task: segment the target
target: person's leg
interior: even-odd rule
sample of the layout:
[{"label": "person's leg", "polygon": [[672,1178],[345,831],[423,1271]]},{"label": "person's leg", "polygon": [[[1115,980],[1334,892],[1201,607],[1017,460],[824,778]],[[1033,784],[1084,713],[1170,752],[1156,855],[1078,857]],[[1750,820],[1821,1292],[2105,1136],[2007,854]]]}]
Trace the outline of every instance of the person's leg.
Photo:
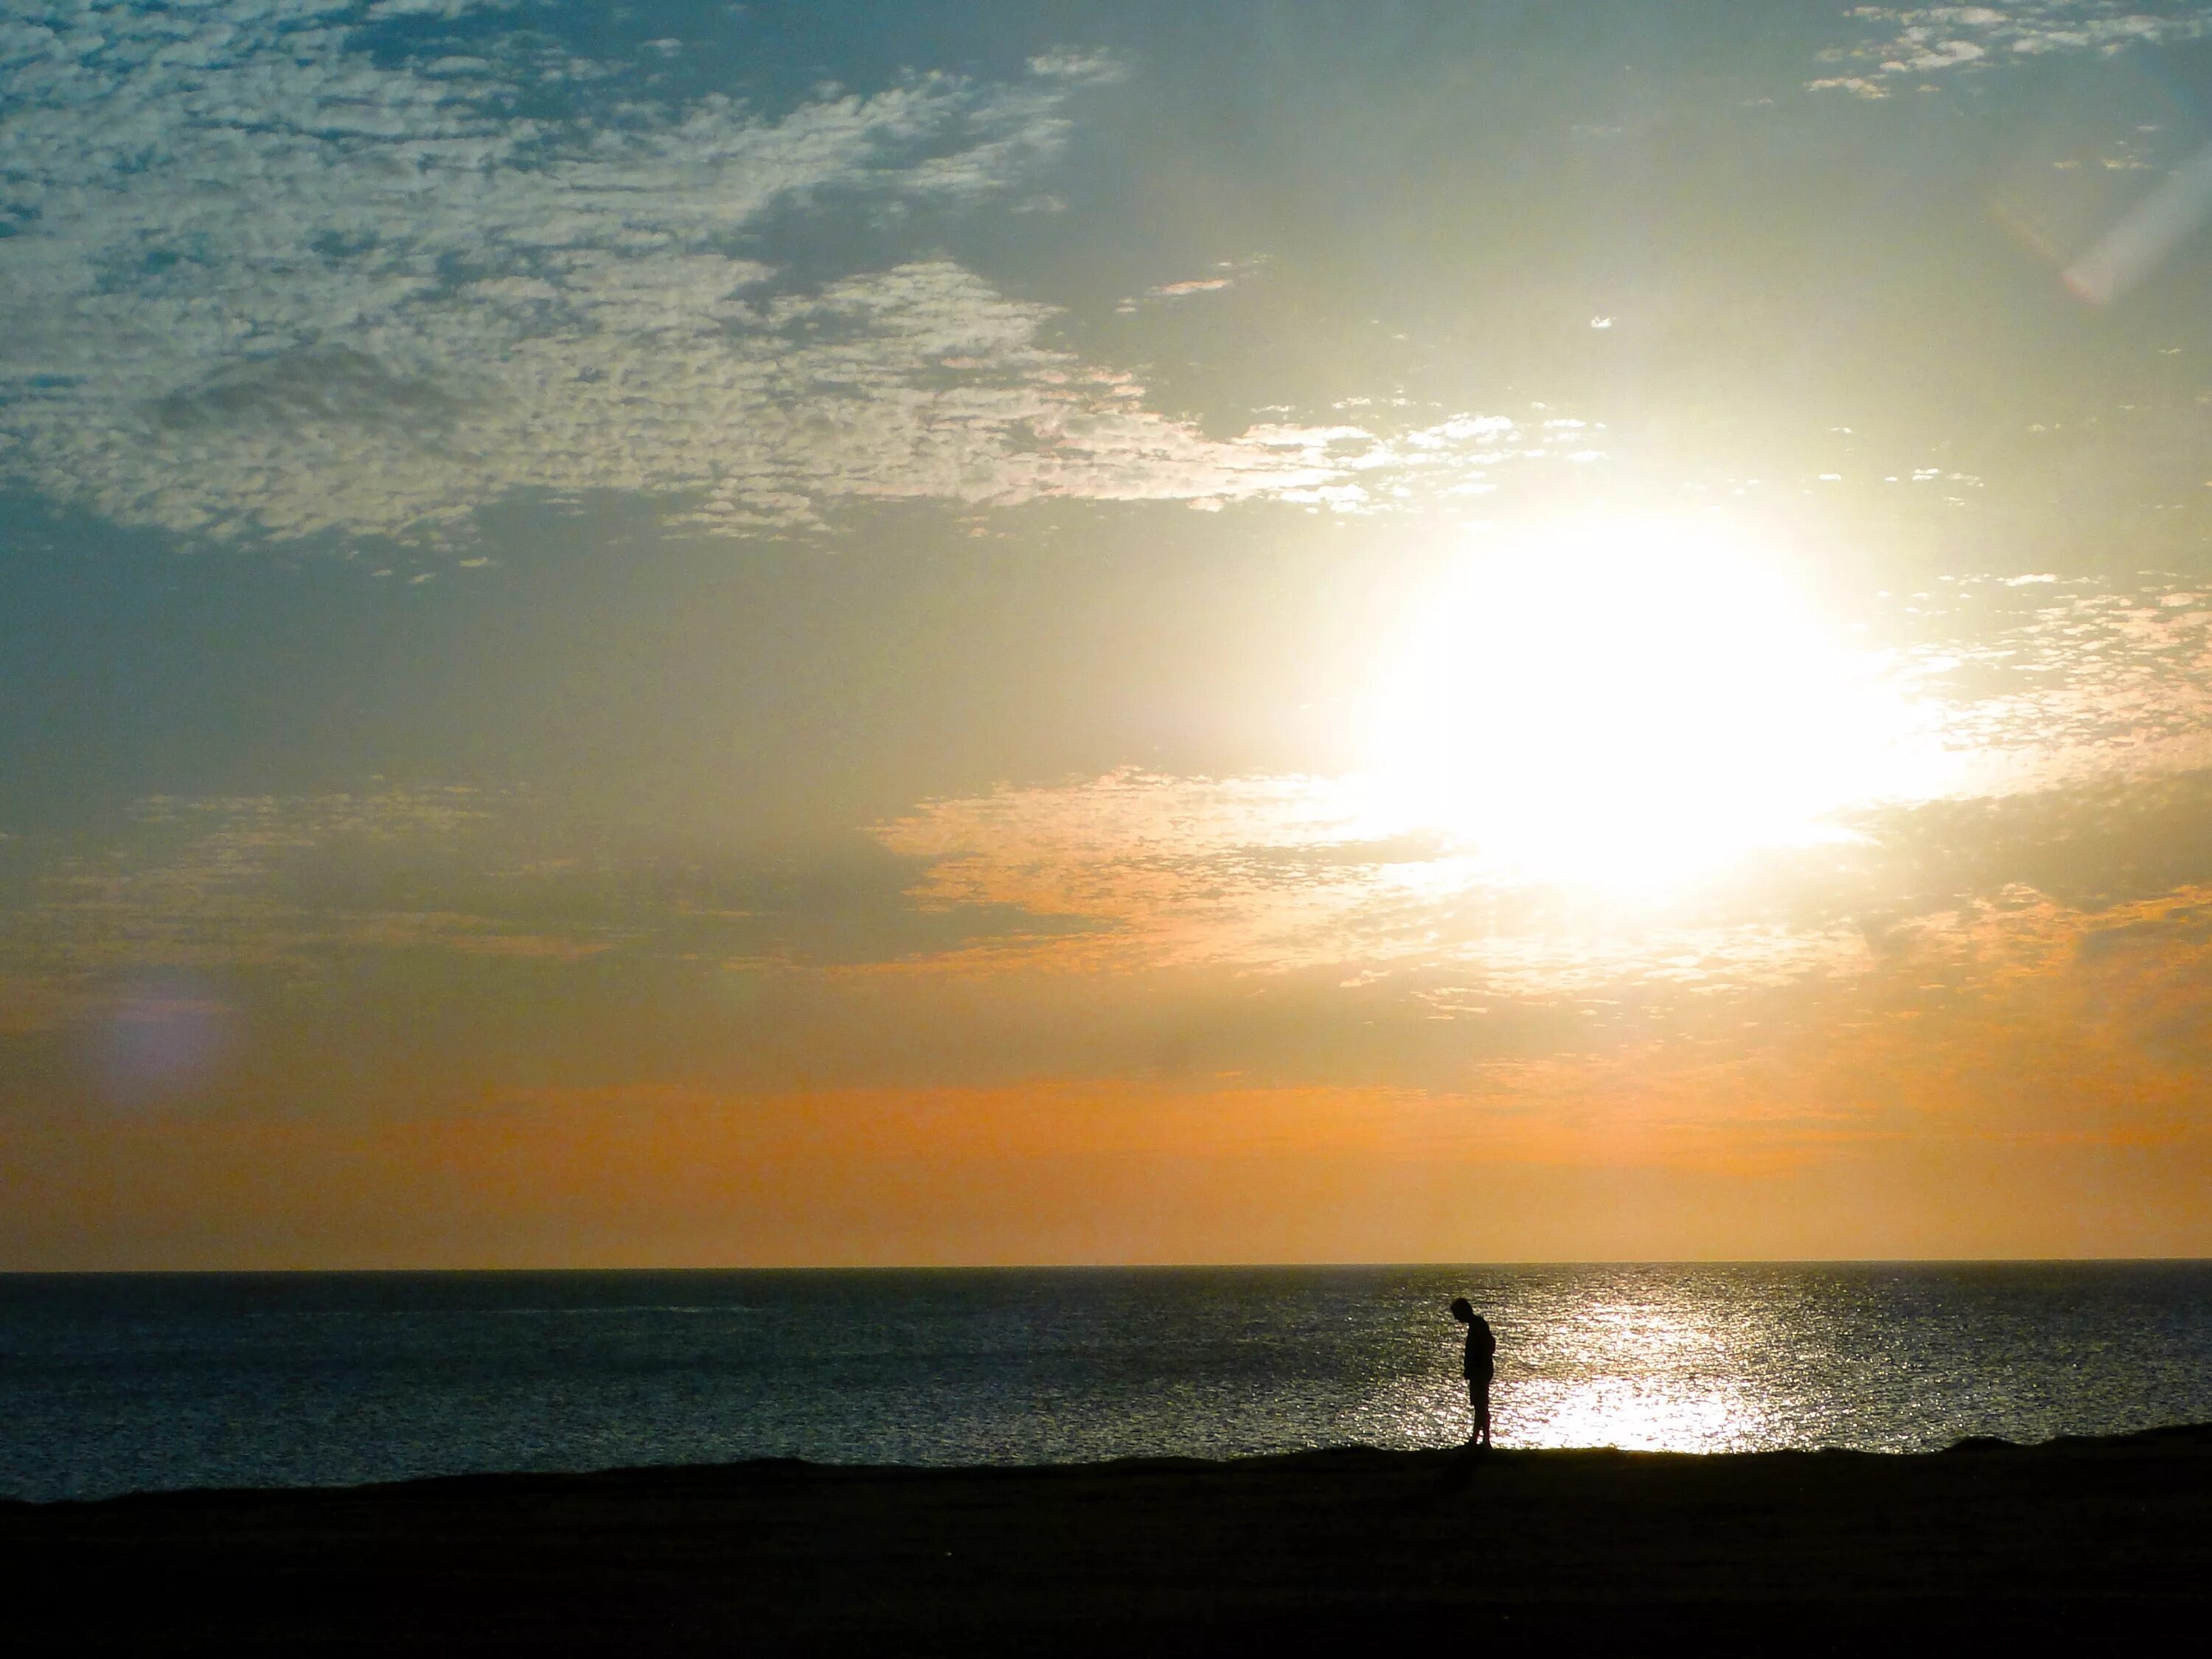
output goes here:
[{"label": "person's leg", "polygon": [[1474,1399],[1475,1422],[1475,1437],[1480,1444],[1488,1447],[1492,1439],[1489,1390],[1487,1383],[1476,1383],[1470,1386]]},{"label": "person's leg", "polygon": [[1468,1382],[1472,1422],[1468,1443],[1470,1446],[1477,1443],[1480,1436],[1483,1433],[1486,1419],[1486,1404],[1483,1385],[1478,1381],[1471,1377]]}]

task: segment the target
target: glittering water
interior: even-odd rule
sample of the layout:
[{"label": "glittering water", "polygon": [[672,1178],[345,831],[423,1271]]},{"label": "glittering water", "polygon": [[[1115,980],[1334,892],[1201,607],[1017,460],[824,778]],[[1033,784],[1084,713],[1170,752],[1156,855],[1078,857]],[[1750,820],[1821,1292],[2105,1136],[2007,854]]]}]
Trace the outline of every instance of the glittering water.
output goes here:
[{"label": "glittering water", "polygon": [[2025,1440],[2212,1419],[2212,1263],[2142,1265],[1588,1267],[816,1273],[669,1273],[0,1278],[0,1493],[42,1498],[182,1486],[335,1483],[468,1470],[563,1468],[781,1455],[836,1462],[1039,1461],[1166,1453],[1220,1455],[1332,1443],[1441,1445],[1464,1437],[1468,1418],[1448,1298],[1463,1291],[1485,1310],[1500,1340],[1495,1415],[1500,1443],[1719,1449],[1832,1444],[1910,1450],[1981,1433]]}]

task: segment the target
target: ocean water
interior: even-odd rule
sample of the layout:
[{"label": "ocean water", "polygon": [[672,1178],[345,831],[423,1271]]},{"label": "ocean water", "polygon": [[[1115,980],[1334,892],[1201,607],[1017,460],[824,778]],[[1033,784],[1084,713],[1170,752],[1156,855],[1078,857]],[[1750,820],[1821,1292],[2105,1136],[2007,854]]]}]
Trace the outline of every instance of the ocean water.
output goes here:
[{"label": "ocean water", "polygon": [[1466,1293],[1487,1314],[1500,1342],[1494,1419],[1500,1444],[1721,1450],[1832,1445],[1910,1451],[1981,1434],[2027,1441],[2212,1419],[2212,1263],[2172,1264],[1701,1266],[856,1272],[678,1272],[0,1277],[0,1494],[42,1500],[182,1486],[338,1484],[467,1471],[562,1469],[787,1455],[838,1462],[1012,1462],[1168,1454],[1217,1456],[1353,1443],[1408,1448],[1456,1443],[1468,1423],[1450,1296]]}]

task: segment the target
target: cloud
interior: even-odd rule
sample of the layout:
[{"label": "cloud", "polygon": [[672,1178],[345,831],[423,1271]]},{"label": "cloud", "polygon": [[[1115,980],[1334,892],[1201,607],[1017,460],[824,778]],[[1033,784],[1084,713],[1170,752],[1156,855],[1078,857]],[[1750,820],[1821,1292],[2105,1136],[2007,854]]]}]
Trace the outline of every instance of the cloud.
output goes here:
[{"label": "cloud", "polygon": [[[1439,1014],[1462,1018],[1492,997],[1542,1000],[1602,994],[1625,985],[1708,990],[1865,971],[1869,939],[1908,918],[2024,885],[2071,906],[2142,901],[2212,878],[2199,851],[2211,815],[2197,782],[2212,771],[2212,606],[2178,580],[2039,581],[1991,575],[1899,596],[1886,673],[1948,764],[1906,780],[1928,793],[1857,803],[1819,845],[1757,850],[1730,875],[1686,887],[1677,901],[1626,902],[1528,878],[1374,779],[1350,776],[1176,777],[1136,770],[926,802],[806,866],[672,864],[556,821],[511,790],[375,787],[348,794],[145,799],[100,839],[61,855],[21,839],[8,843],[14,889],[0,908],[0,971],[57,987],[38,1006],[57,1009],[102,975],[247,969],[313,977],[346,952],[411,951],[552,962],[613,955],[780,970],[1127,973],[1180,969],[1397,975]],[[1331,447],[1343,434],[1326,428],[1297,440],[1264,430],[1255,444]],[[307,396],[257,381],[240,398]],[[1512,437],[1510,424],[1474,422],[1486,440]]]},{"label": "cloud", "polygon": [[1048,343],[1058,313],[937,256],[805,282],[741,252],[817,204],[860,218],[1000,198],[1065,146],[1073,97],[1118,78],[1113,60],[1066,52],[1040,57],[1010,82],[917,73],[873,94],[823,95],[772,118],[717,94],[678,107],[573,98],[565,112],[515,114],[612,71],[518,38],[467,57],[372,55],[368,14],[332,0],[283,0],[245,12],[105,6],[15,12],[0,27],[12,106],[0,138],[10,328],[0,345],[0,472],[120,521],[219,540],[380,536],[436,544],[462,540],[486,503],[620,490],[659,498],[679,528],[713,533],[816,524],[840,501],[925,498],[980,506],[1048,499],[1283,501],[1348,512],[1377,504],[1352,473],[1396,463],[1390,447],[1349,430],[1326,440],[1276,427],[1223,440],[1145,405],[1142,385]]},{"label": "cloud", "polygon": [[1818,844],[1753,849],[1728,868],[1656,896],[1608,896],[1526,875],[1371,778],[1304,775],[1176,777],[1136,770],[929,801],[802,866],[661,859],[557,820],[511,790],[375,787],[348,794],[145,799],[108,831],[59,855],[39,841],[9,842],[9,891],[0,898],[0,965],[18,1026],[66,1024],[106,987],[154,973],[330,982],[338,964],[368,959],[593,963],[618,977],[717,975],[1140,983],[1177,974],[1338,986],[1444,1022],[1486,1022],[1498,1008],[1572,1007],[1613,1022],[1619,1007],[1757,995],[1772,986],[1842,986],[1877,977],[1912,930],[2025,893],[2085,920],[2210,884],[2212,609],[2180,583],[1979,578],[1900,597],[1902,637],[1886,671],[1962,760],[1933,795],[1861,802]]},{"label": "cloud", "polygon": [[51,1030],[150,975],[185,975],[197,984],[244,973],[298,984],[330,981],[343,964],[400,953],[547,964],[620,957],[628,971],[812,973],[839,963],[894,962],[996,941],[1004,946],[1082,929],[1082,918],[1037,915],[991,902],[919,910],[907,895],[918,867],[866,841],[822,847],[805,861],[670,860],[553,817],[523,791],[460,786],[407,789],[380,785],[362,791],[310,795],[149,797],[67,850],[11,844],[15,872],[0,889],[0,982],[9,1006],[0,1031]]},{"label": "cloud", "polygon": [[347,848],[356,854],[448,846],[493,819],[502,803],[493,794],[459,787],[300,797],[149,798],[131,808],[124,832],[100,852],[69,856],[35,875],[7,917],[6,951],[21,968],[44,967],[47,982],[82,987],[100,977],[149,970],[191,971],[237,967],[313,971],[337,949],[435,945],[497,954],[572,957],[605,946],[599,940],[530,936],[488,916],[424,904],[376,903],[363,896],[337,903],[313,894],[316,863]]},{"label": "cloud", "polygon": [[[1880,853],[1878,866],[1854,901],[1869,917],[1939,914],[2026,890],[2091,915],[2212,883],[2212,772],[2201,771],[2146,779],[2111,778],[2092,784],[2009,797],[1944,800],[1869,814],[1862,823],[1867,843]],[[1891,924],[1881,920],[1869,924],[1878,935]]]},{"label": "cloud", "polygon": [[0,1037],[41,1032],[82,1016],[92,1002],[84,984],[74,977],[0,972]]},{"label": "cloud", "polygon": [[1939,741],[1956,758],[1948,793],[1965,796],[2011,794],[2123,778],[2151,777],[2212,767],[2212,607],[2195,588],[2176,579],[2147,577],[2125,588],[2099,578],[2029,577],[1966,577],[1902,600],[1903,617],[1914,634],[1899,662],[1901,681],[1936,715]]},{"label": "cloud", "polygon": [[934,802],[875,830],[888,848],[930,863],[913,896],[925,907],[1013,905],[1031,915],[1088,918],[1093,928],[1059,938],[966,945],[933,965],[960,971],[1132,972],[1201,966],[1278,974],[1332,967],[1347,973],[1403,972],[1443,1016],[1490,997],[1573,997],[1626,984],[1719,987],[1836,970],[1864,957],[1863,940],[1846,925],[1792,932],[1761,918],[1722,921],[1666,915],[1522,882],[1434,829],[1406,822],[1367,780],[1302,776],[1193,780],[1126,770],[1085,781]]},{"label": "cloud", "polygon": [[1986,68],[2013,58],[2089,52],[2110,54],[2131,45],[2155,46],[2198,39],[2212,29],[2212,18],[2196,9],[2153,15],[2110,0],[2027,0],[2006,6],[1855,7],[1849,15],[1867,27],[1869,39],[1856,46],[1832,48],[1820,54],[1824,62],[1846,67],[1845,71],[1808,82],[1808,89],[1842,91],[1865,97],[1885,97],[1895,85],[1954,70]]},{"label": "cloud", "polygon": [[[1455,1063],[1425,1039],[1490,1015],[1485,998],[1535,1006],[1644,988],[1697,994],[1802,974],[1867,951],[1860,932],[1842,923],[1788,935],[1765,920],[1629,917],[1589,902],[1503,890],[1434,834],[1388,834],[1353,788],[1328,779],[1176,780],[1125,773],[1085,785],[934,804],[878,830],[874,845],[824,851],[804,864],[660,859],[553,821],[528,797],[493,789],[374,789],[342,795],[148,799],[88,847],[28,863],[0,900],[0,979],[9,989],[8,1036],[114,1024],[155,994],[268,1010],[276,1024],[386,1003],[435,1024],[456,989],[483,999],[489,974],[573,975],[560,1007],[593,1007],[626,1030],[641,995],[667,1009],[672,1033],[745,1030],[755,1070],[822,1071],[814,1044],[858,1020],[872,1035],[836,1038],[845,1071],[929,1079],[1073,1063],[1117,1072],[1200,1064],[1271,1066],[1294,1079],[1308,1061],[1340,1080],[1387,1009],[1407,1077],[1449,1074]],[[1236,987],[1255,975],[1278,988],[1263,1006]],[[556,1048],[580,1039],[565,1026],[534,1039]]]},{"label": "cloud", "polygon": [[[1170,777],[1139,770],[929,802],[873,831],[891,852],[927,863],[914,897],[927,908],[994,904],[1095,924],[1067,937],[974,942],[942,965],[979,973],[1023,967],[1123,971],[1205,963],[1269,973],[1324,968],[1419,975],[1442,1012],[1476,1006],[1488,998],[1582,996],[1613,985],[1738,987],[1867,969],[1862,919],[1935,912],[2023,881],[2081,903],[2110,890],[2139,897],[2212,877],[2197,852],[2212,814],[2196,782],[2212,772],[2212,607],[2179,581],[2142,578],[2133,586],[1978,577],[1900,597],[1887,623],[1898,643],[1864,658],[1876,712],[1900,709],[1898,763],[1870,769],[1869,788],[1816,835],[1759,848],[1658,900],[1605,899],[1486,854],[1477,830],[1424,817],[1423,797],[1372,776]],[[1648,806],[1626,781],[1606,810],[1632,818]]]},{"label": "cloud", "polygon": [[1141,294],[1124,297],[1115,307],[1118,315],[1135,315],[1147,302],[1179,301],[1193,296],[1225,293],[1271,263],[1267,255],[1215,261],[1205,275],[1164,282],[1145,289]]}]

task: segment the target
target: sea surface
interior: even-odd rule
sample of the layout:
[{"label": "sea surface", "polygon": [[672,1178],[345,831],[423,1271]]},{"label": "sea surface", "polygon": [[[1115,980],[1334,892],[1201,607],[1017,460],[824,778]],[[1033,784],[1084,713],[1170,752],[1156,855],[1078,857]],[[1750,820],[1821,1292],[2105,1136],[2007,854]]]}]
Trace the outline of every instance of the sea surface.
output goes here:
[{"label": "sea surface", "polygon": [[1984,1434],[2023,1441],[2212,1419],[2212,1263],[2158,1264],[1615,1266],[1226,1269],[0,1276],[0,1495],[46,1500],[162,1488],[348,1483],[469,1471],[539,1470],[785,1456],[836,1462],[1029,1462],[1165,1454],[1223,1456],[1338,1443],[1439,1447],[1465,1437],[1468,1416],[1450,1296],[1471,1296],[1497,1331],[1496,1432],[1500,1444],[1718,1450],[1834,1445],[1904,1452]]}]

